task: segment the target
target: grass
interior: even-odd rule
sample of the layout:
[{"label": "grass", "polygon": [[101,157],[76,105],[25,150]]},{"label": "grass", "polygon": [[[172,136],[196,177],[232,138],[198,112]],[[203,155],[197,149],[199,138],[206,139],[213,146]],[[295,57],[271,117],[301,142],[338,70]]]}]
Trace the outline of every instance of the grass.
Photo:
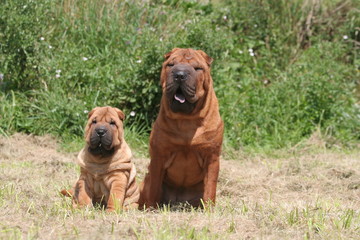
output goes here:
[{"label": "grass", "polygon": [[[360,226],[359,197],[359,188],[354,187],[359,181],[359,166],[360,154],[358,150],[347,153],[333,151],[317,147],[311,142],[298,146],[293,152],[276,157],[240,154],[236,160],[221,160],[221,169],[217,192],[217,203],[212,211],[202,211],[194,209],[172,209],[164,208],[153,211],[133,211],[108,214],[100,209],[87,208],[83,209],[72,209],[70,199],[59,196],[59,190],[65,187],[70,187],[77,178],[79,169],[74,162],[75,154],[58,152],[59,147],[54,138],[46,136],[42,137],[17,134],[8,138],[0,137],[0,205],[2,212],[0,219],[0,238],[9,239],[21,239],[25,238],[36,239],[107,239],[111,238],[142,239],[323,239],[358,239]],[[144,176],[149,159],[145,158],[134,158],[140,182]]]}]

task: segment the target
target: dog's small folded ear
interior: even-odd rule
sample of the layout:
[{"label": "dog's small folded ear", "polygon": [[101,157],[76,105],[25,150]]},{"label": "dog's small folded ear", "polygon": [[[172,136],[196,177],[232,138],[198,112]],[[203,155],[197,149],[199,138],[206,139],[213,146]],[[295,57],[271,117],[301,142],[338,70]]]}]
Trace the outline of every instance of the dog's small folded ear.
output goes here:
[{"label": "dog's small folded ear", "polygon": [[116,108],[114,108],[118,115],[118,116],[122,122],[123,121],[125,120],[125,115],[120,109]]},{"label": "dog's small folded ear", "polygon": [[167,59],[176,51],[180,49],[181,48],[173,48],[172,50],[164,55],[164,58]]},{"label": "dog's small folded ear", "polygon": [[197,50],[198,54],[199,52],[200,54],[205,60],[208,65],[209,67],[213,61],[213,58],[212,58],[205,53],[205,52],[201,50]]},{"label": "dog's small folded ear", "polygon": [[96,107],[92,109],[88,114],[88,118],[90,118],[93,114],[99,107]]}]

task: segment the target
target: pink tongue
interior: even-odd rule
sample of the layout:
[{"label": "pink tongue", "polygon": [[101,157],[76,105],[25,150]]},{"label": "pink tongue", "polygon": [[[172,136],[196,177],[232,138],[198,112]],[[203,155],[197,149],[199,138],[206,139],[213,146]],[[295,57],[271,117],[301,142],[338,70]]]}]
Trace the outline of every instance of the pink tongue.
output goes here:
[{"label": "pink tongue", "polygon": [[175,94],[174,98],[181,103],[184,103],[185,102],[185,98],[184,95],[180,94]]}]

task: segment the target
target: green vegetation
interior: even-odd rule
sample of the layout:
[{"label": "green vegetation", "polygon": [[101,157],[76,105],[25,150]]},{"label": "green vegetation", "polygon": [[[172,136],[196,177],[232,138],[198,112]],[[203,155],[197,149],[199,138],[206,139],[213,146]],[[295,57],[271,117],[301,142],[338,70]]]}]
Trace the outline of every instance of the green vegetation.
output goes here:
[{"label": "green vegetation", "polygon": [[[254,148],[282,148],[292,146],[310,137],[313,132],[320,130],[328,146],[336,145],[349,147],[360,139],[360,117],[359,97],[356,92],[359,82],[360,3],[354,0],[350,1],[331,0],[321,1],[250,0],[234,1],[227,0],[208,3],[193,1],[164,0],[144,1],[106,1],[90,0],[84,1],[16,0],[10,1],[0,0],[0,72],[2,76],[0,82],[0,134],[8,135],[18,131],[40,135],[50,133],[69,142],[82,136],[87,111],[96,106],[109,105],[123,109],[127,116],[126,125],[132,140],[146,145],[146,137],[157,114],[161,95],[159,79],[162,56],[175,47],[188,47],[205,50],[214,60],[212,73],[225,125],[225,149]],[[133,110],[136,116],[129,116]]]}]

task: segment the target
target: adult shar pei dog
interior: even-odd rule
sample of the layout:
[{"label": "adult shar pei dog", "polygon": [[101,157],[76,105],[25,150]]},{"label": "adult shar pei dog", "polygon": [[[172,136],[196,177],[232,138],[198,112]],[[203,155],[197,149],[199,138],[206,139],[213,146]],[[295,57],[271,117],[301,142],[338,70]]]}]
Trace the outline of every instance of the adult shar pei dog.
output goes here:
[{"label": "adult shar pei dog", "polygon": [[98,203],[105,207],[108,212],[124,208],[138,208],[139,188],[135,181],[136,170],[132,160],[132,153],[124,138],[123,123],[125,116],[123,112],[117,108],[107,107],[96,107],[88,113],[88,121],[85,128],[85,136],[86,146],[78,153],[77,161],[81,168],[80,176],[72,190],[68,191],[62,189],[62,194],[73,197],[73,207],[89,206]]},{"label": "adult shar pei dog", "polygon": [[175,48],[165,55],[165,60],[162,66],[161,76],[162,96],[159,114],[154,124],[150,137],[150,155],[151,159],[148,170],[141,187],[140,202],[140,207],[156,207],[161,204],[167,204],[176,205],[180,203],[188,203],[195,207],[204,207],[203,203],[210,206],[215,204],[216,191],[219,169],[219,158],[223,137],[223,122],[220,116],[218,102],[213,87],[213,83],[210,73],[210,65],[213,59],[201,50]]}]

